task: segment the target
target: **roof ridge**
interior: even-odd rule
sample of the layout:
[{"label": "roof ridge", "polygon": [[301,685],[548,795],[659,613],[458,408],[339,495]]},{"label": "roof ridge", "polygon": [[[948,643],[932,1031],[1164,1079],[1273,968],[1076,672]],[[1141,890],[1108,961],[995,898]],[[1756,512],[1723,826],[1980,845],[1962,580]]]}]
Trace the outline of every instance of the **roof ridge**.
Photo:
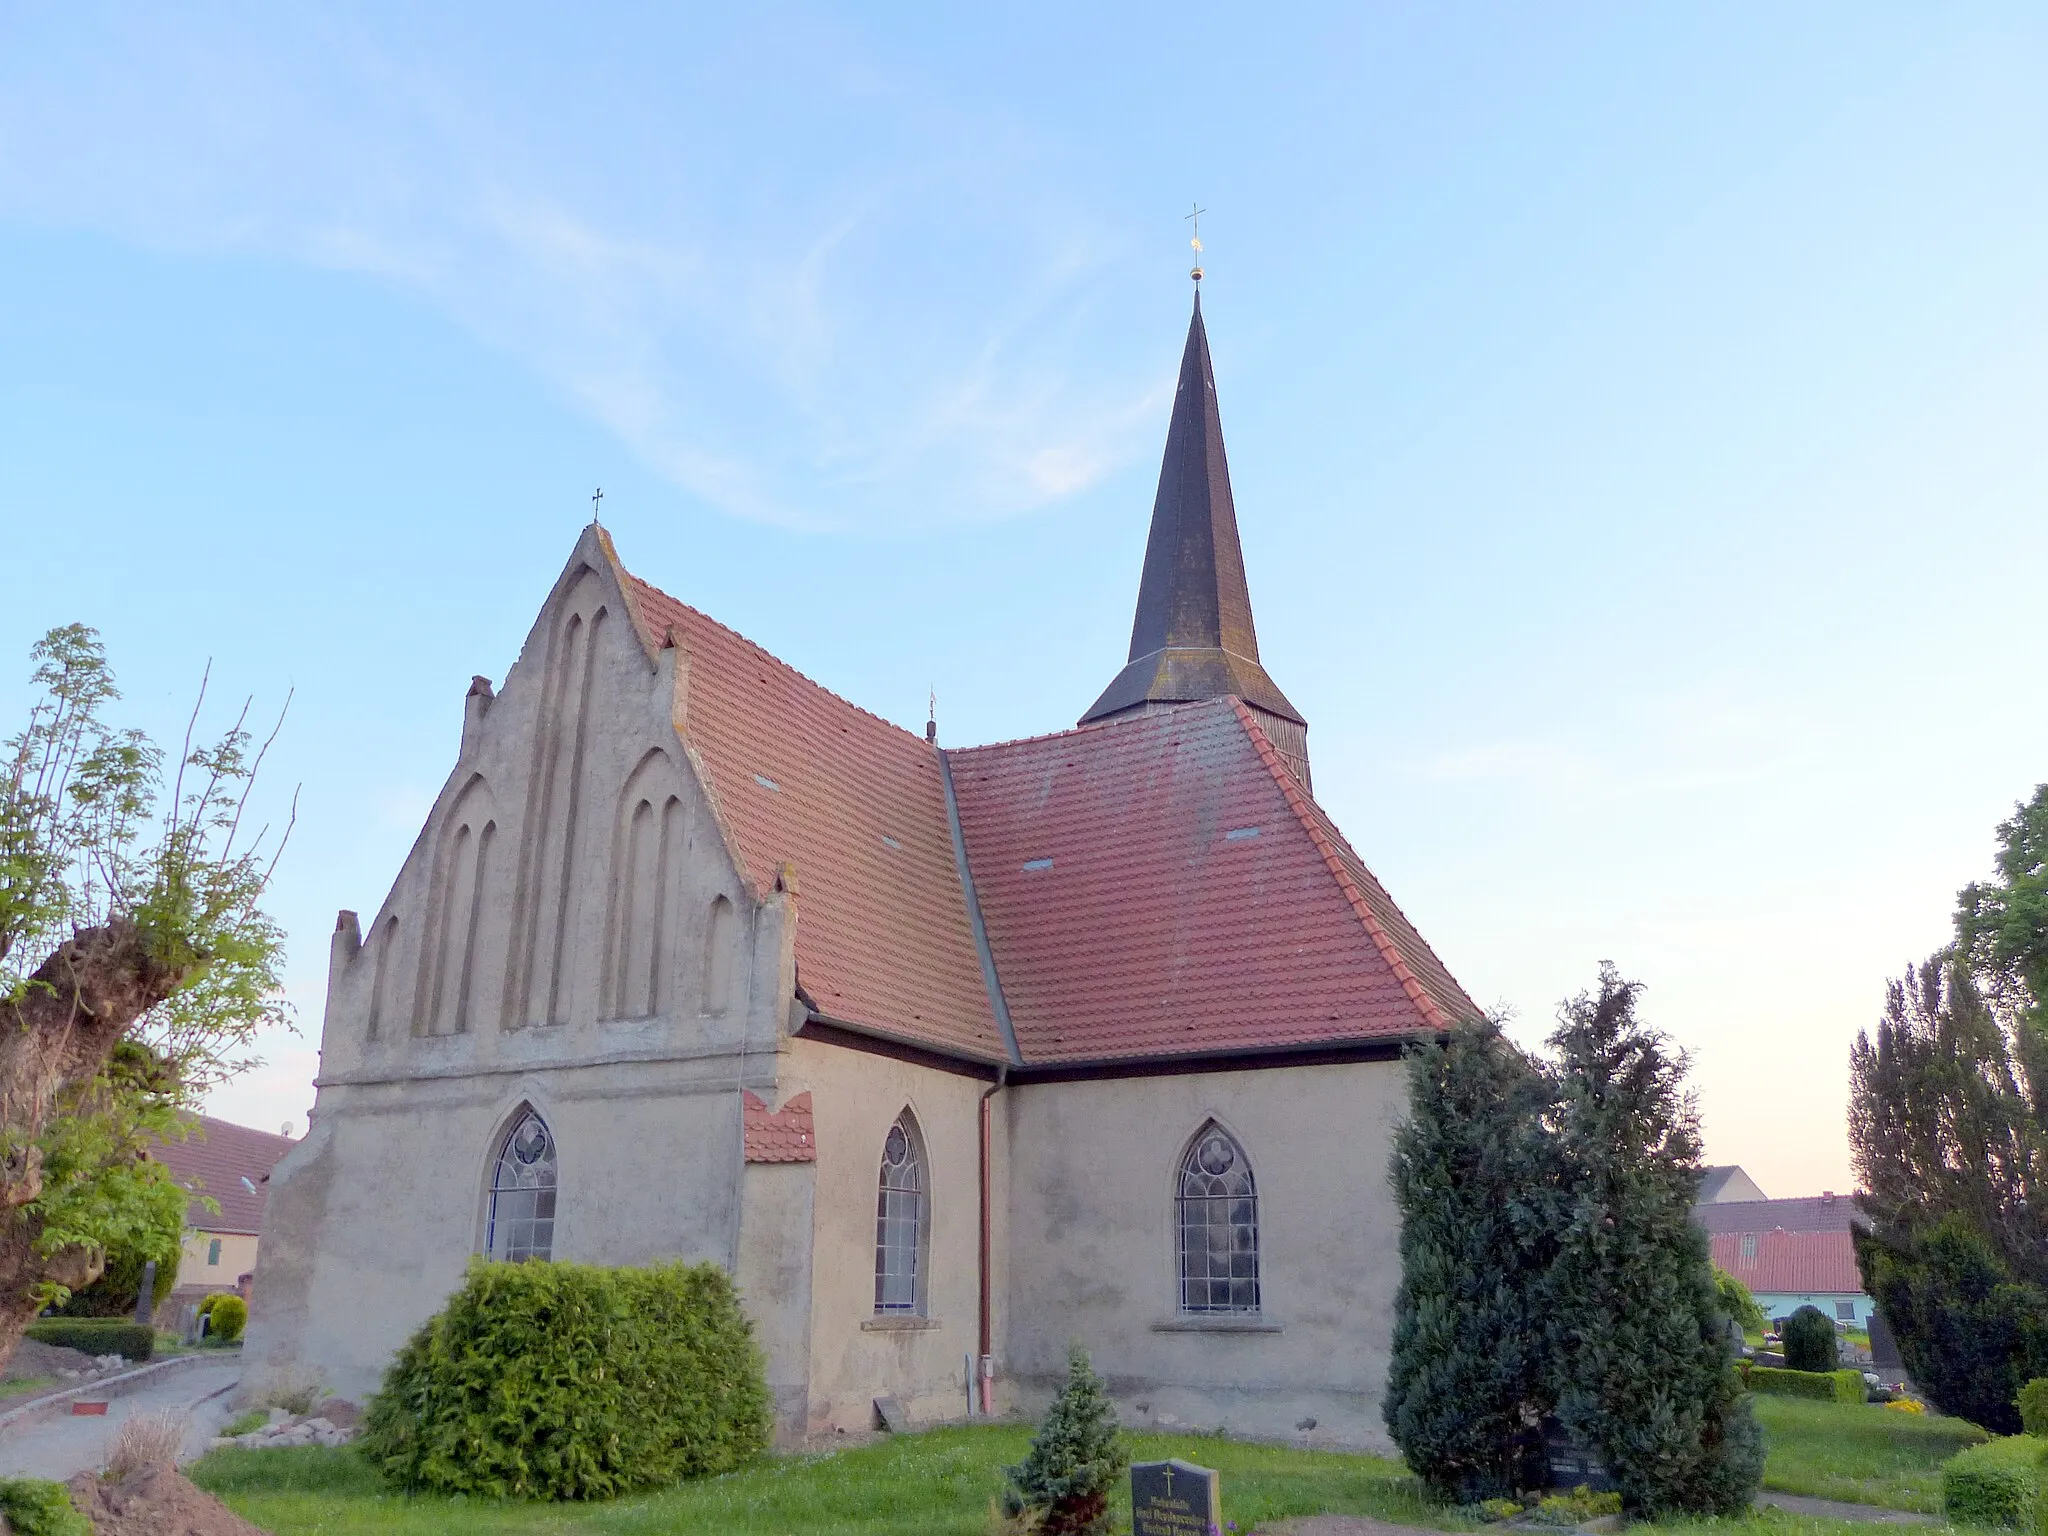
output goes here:
[{"label": "roof ridge", "polygon": [[1405,992],[1429,1024],[1440,1030],[1450,1027],[1442,1012],[1404,959],[1349,874],[1324,831],[1309,814],[1305,798],[1292,771],[1284,765],[1247,705],[1234,695],[1228,698],[1259,756],[1280,789],[1296,819],[1309,836],[1331,874]]},{"label": "roof ridge", "polygon": [[[925,740],[919,733],[868,710],[811,677],[749,637],[698,608],[676,597],[621,565],[620,569],[630,582],[671,603],[694,617],[730,636],[784,672],[849,709],[922,746]],[[659,650],[664,637],[656,636],[653,640],[654,647]]]},{"label": "roof ridge", "polygon": [[1157,719],[1162,714],[1220,708],[1227,700],[1218,698],[1155,704],[1144,713],[1126,713],[1034,735],[1002,739],[973,746],[944,749],[950,756],[958,757],[999,748],[1015,747],[1131,726],[1141,721]]}]

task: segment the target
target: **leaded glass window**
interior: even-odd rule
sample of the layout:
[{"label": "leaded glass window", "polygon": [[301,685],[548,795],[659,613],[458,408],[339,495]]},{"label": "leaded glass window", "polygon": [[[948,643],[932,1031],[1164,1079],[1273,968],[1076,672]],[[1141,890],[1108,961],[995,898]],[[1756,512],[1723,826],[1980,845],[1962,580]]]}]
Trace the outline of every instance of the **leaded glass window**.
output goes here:
[{"label": "leaded glass window", "polygon": [[1235,1139],[1212,1121],[1191,1142],[1179,1170],[1177,1207],[1181,1310],[1192,1313],[1257,1312],[1260,1308],[1257,1196],[1250,1163]]},{"label": "leaded glass window", "polygon": [[531,1108],[521,1113],[502,1143],[493,1171],[487,1224],[486,1251],[490,1258],[511,1262],[551,1258],[557,1183],[556,1148],[547,1125]]},{"label": "leaded glass window", "polygon": [[879,1179],[877,1218],[875,1309],[878,1314],[917,1314],[921,1309],[921,1252],[926,1212],[922,1159],[914,1121],[907,1110],[890,1129],[885,1139]]}]

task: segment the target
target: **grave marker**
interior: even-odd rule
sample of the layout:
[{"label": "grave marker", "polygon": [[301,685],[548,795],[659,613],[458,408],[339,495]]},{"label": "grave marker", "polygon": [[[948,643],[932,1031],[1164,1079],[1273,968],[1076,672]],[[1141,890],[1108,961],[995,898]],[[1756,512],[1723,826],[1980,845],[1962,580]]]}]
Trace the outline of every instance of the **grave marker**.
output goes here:
[{"label": "grave marker", "polygon": [[1206,1536],[1221,1527],[1220,1480],[1216,1471],[1175,1459],[1161,1462],[1134,1464],[1131,1468],[1133,1536]]}]

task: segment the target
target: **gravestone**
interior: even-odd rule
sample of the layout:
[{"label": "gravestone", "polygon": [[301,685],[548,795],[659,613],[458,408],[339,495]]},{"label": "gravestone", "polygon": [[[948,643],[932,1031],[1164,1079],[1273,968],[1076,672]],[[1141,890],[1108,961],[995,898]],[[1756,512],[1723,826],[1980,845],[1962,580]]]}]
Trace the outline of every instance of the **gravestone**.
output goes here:
[{"label": "gravestone", "polygon": [[1903,1363],[1893,1334],[1880,1315],[1873,1310],[1868,1321],[1868,1333],[1873,1366],[1879,1370],[1898,1370],[1903,1368]]},{"label": "gravestone", "polygon": [[153,1323],[154,1293],[157,1270],[157,1261],[152,1259],[145,1262],[133,1321],[140,1325],[149,1326]]},{"label": "gravestone", "polygon": [[1570,1490],[1583,1486],[1593,1493],[1615,1491],[1618,1486],[1596,1451],[1575,1442],[1556,1419],[1546,1419],[1543,1426],[1545,1453],[1550,1487]]},{"label": "gravestone", "polygon": [[1177,1460],[1134,1464],[1131,1468],[1133,1536],[1206,1536],[1221,1527],[1220,1480],[1216,1471]]}]

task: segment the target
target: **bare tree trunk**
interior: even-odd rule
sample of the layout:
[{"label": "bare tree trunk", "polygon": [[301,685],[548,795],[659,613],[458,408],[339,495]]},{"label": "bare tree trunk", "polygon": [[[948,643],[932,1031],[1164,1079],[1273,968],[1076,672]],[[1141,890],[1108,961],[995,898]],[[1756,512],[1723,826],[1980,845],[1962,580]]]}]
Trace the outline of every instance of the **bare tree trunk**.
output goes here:
[{"label": "bare tree trunk", "polygon": [[5,1364],[37,1309],[37,1285],[50,1280],[76,1289],[98,1277],[105,1255],[74,1247],[49,1256],[36,1251],[44,1223],[27,1208],[42,1192],[41,1152],[37,1143],[67,1093],[97,1078],[117,1042],[147,1010],[166,999],[184,983],[188,974],[153,957],[142,933],[126,918],[78,930],[42,964],[18,1002],[0,1003],[0,1366]]}]

